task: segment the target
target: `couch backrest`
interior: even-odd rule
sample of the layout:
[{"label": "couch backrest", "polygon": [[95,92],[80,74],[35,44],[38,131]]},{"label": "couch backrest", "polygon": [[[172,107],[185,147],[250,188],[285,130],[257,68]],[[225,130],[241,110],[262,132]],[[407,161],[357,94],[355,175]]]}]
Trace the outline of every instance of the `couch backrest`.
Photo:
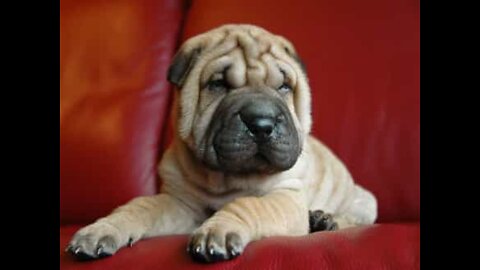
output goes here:
[{"label": "couch backrest", "polygon": [[62,0],[60,24],[60,126],[61,130],[60,153],[60,214],[62,223],[89,222],[108,213],[114,208],[136,196],[153,194],[157,191],[156,176],[156,167],[159,154],[158,147],[161,139],[170,97],[170,88],[165,79],[168,66],[177,44],[183,12],[183,2],[175,0],[136,0],[76,1]]},{"label": "couch backrest", "polygon": [[420,145],[419,42],[419,0],[386,1],[382,0],[305,0],[301,1],[273,0],[236,0],[226,1],[204,0],[193,2],[188,15],[183,39],[226,23],[245,23],[256,24],[274,33],[285,36],[293,42],[306,65],[313,94],[313,134],[329,146],[346,164],[357,181],[372,191],[379,200],[379,222],[419,219],[420,190]]}]

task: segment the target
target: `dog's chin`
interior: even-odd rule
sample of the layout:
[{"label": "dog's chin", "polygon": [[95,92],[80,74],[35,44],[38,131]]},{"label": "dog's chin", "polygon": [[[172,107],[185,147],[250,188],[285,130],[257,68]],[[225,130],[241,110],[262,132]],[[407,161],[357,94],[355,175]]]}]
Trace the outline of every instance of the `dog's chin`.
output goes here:
[{"label": "dog's chin", "polygon": [[268,174],[273,174],[287,170],[294,166],[298,158],[299,149],[293,149],[295,146],[289,151],[282,151],[278,149],[258,149],[259,147],[253,143],[248,145],[236,145],[238,149],[231,149],[231,147],[217,145],[209,147],[214,150],[210,152],[210,156],[207,154],[204,159],[203,162],[208,168],[212,170],[234,175]]}]

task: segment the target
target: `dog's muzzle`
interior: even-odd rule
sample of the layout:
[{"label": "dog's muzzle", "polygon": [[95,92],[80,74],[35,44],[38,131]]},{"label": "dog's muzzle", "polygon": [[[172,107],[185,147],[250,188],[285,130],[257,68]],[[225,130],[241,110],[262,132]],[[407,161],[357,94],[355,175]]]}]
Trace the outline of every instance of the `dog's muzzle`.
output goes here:
[{"label": "dog's muzzle", "polygon": [[289,169],[294,165],[301,151],[298,134],[291,115],[284,101],[279,98],[270,96],[260,92],[256,93],[249,92],[225,97],[214,114],[213,119],[207,132],[206,151],[202,159],[206,165],[212,169],[237,174],[260,173],[271,173]]},{"label": "dog's muzzle", "polygon": [[271,100],[263,98],[264,99],[257,99],[247,103],[239,112],[240,118],[244,123],[247,127],[250,133],[249,133],[257,143],[263,143],[268,141],[272,139],[274,134],[277,130],[277,123],[280,123],[283,116],[278,108]]}]

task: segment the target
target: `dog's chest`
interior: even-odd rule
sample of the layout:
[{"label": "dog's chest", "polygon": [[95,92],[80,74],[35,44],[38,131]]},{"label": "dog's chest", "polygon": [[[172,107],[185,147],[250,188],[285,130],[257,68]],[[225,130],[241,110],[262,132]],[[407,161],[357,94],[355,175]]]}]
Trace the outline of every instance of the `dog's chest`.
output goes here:
[{"label": "dog's chest", "polygon": [[260,181],[257,179],[253,180],[248,177],[239,177],[225,176],[223,173],[211,172],[205,180],[206,182],[204,186],[204,198],[208,205],[209,211],[215,211],[221,208],[226,204],[236,199],[237,198],[251,196],[261,196],[267,193],[268,189],[265,181]]}]

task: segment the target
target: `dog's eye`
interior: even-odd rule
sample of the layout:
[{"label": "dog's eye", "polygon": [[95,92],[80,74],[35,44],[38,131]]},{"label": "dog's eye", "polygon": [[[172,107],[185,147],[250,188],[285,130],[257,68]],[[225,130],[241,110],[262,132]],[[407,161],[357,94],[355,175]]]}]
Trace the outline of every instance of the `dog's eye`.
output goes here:
[{"label": "dog's eye", "polygon": [[207,86],[209,90],[216,91],[228,89],[228,85],[226,81],[223,79],[218,79],[216,80],[212,80],[208,82]]},{"label": "dog's eye", "polygon": [[278,89],[279,92],[286,93],[292,90],[292,87],[287,83],[283,83]]}]

